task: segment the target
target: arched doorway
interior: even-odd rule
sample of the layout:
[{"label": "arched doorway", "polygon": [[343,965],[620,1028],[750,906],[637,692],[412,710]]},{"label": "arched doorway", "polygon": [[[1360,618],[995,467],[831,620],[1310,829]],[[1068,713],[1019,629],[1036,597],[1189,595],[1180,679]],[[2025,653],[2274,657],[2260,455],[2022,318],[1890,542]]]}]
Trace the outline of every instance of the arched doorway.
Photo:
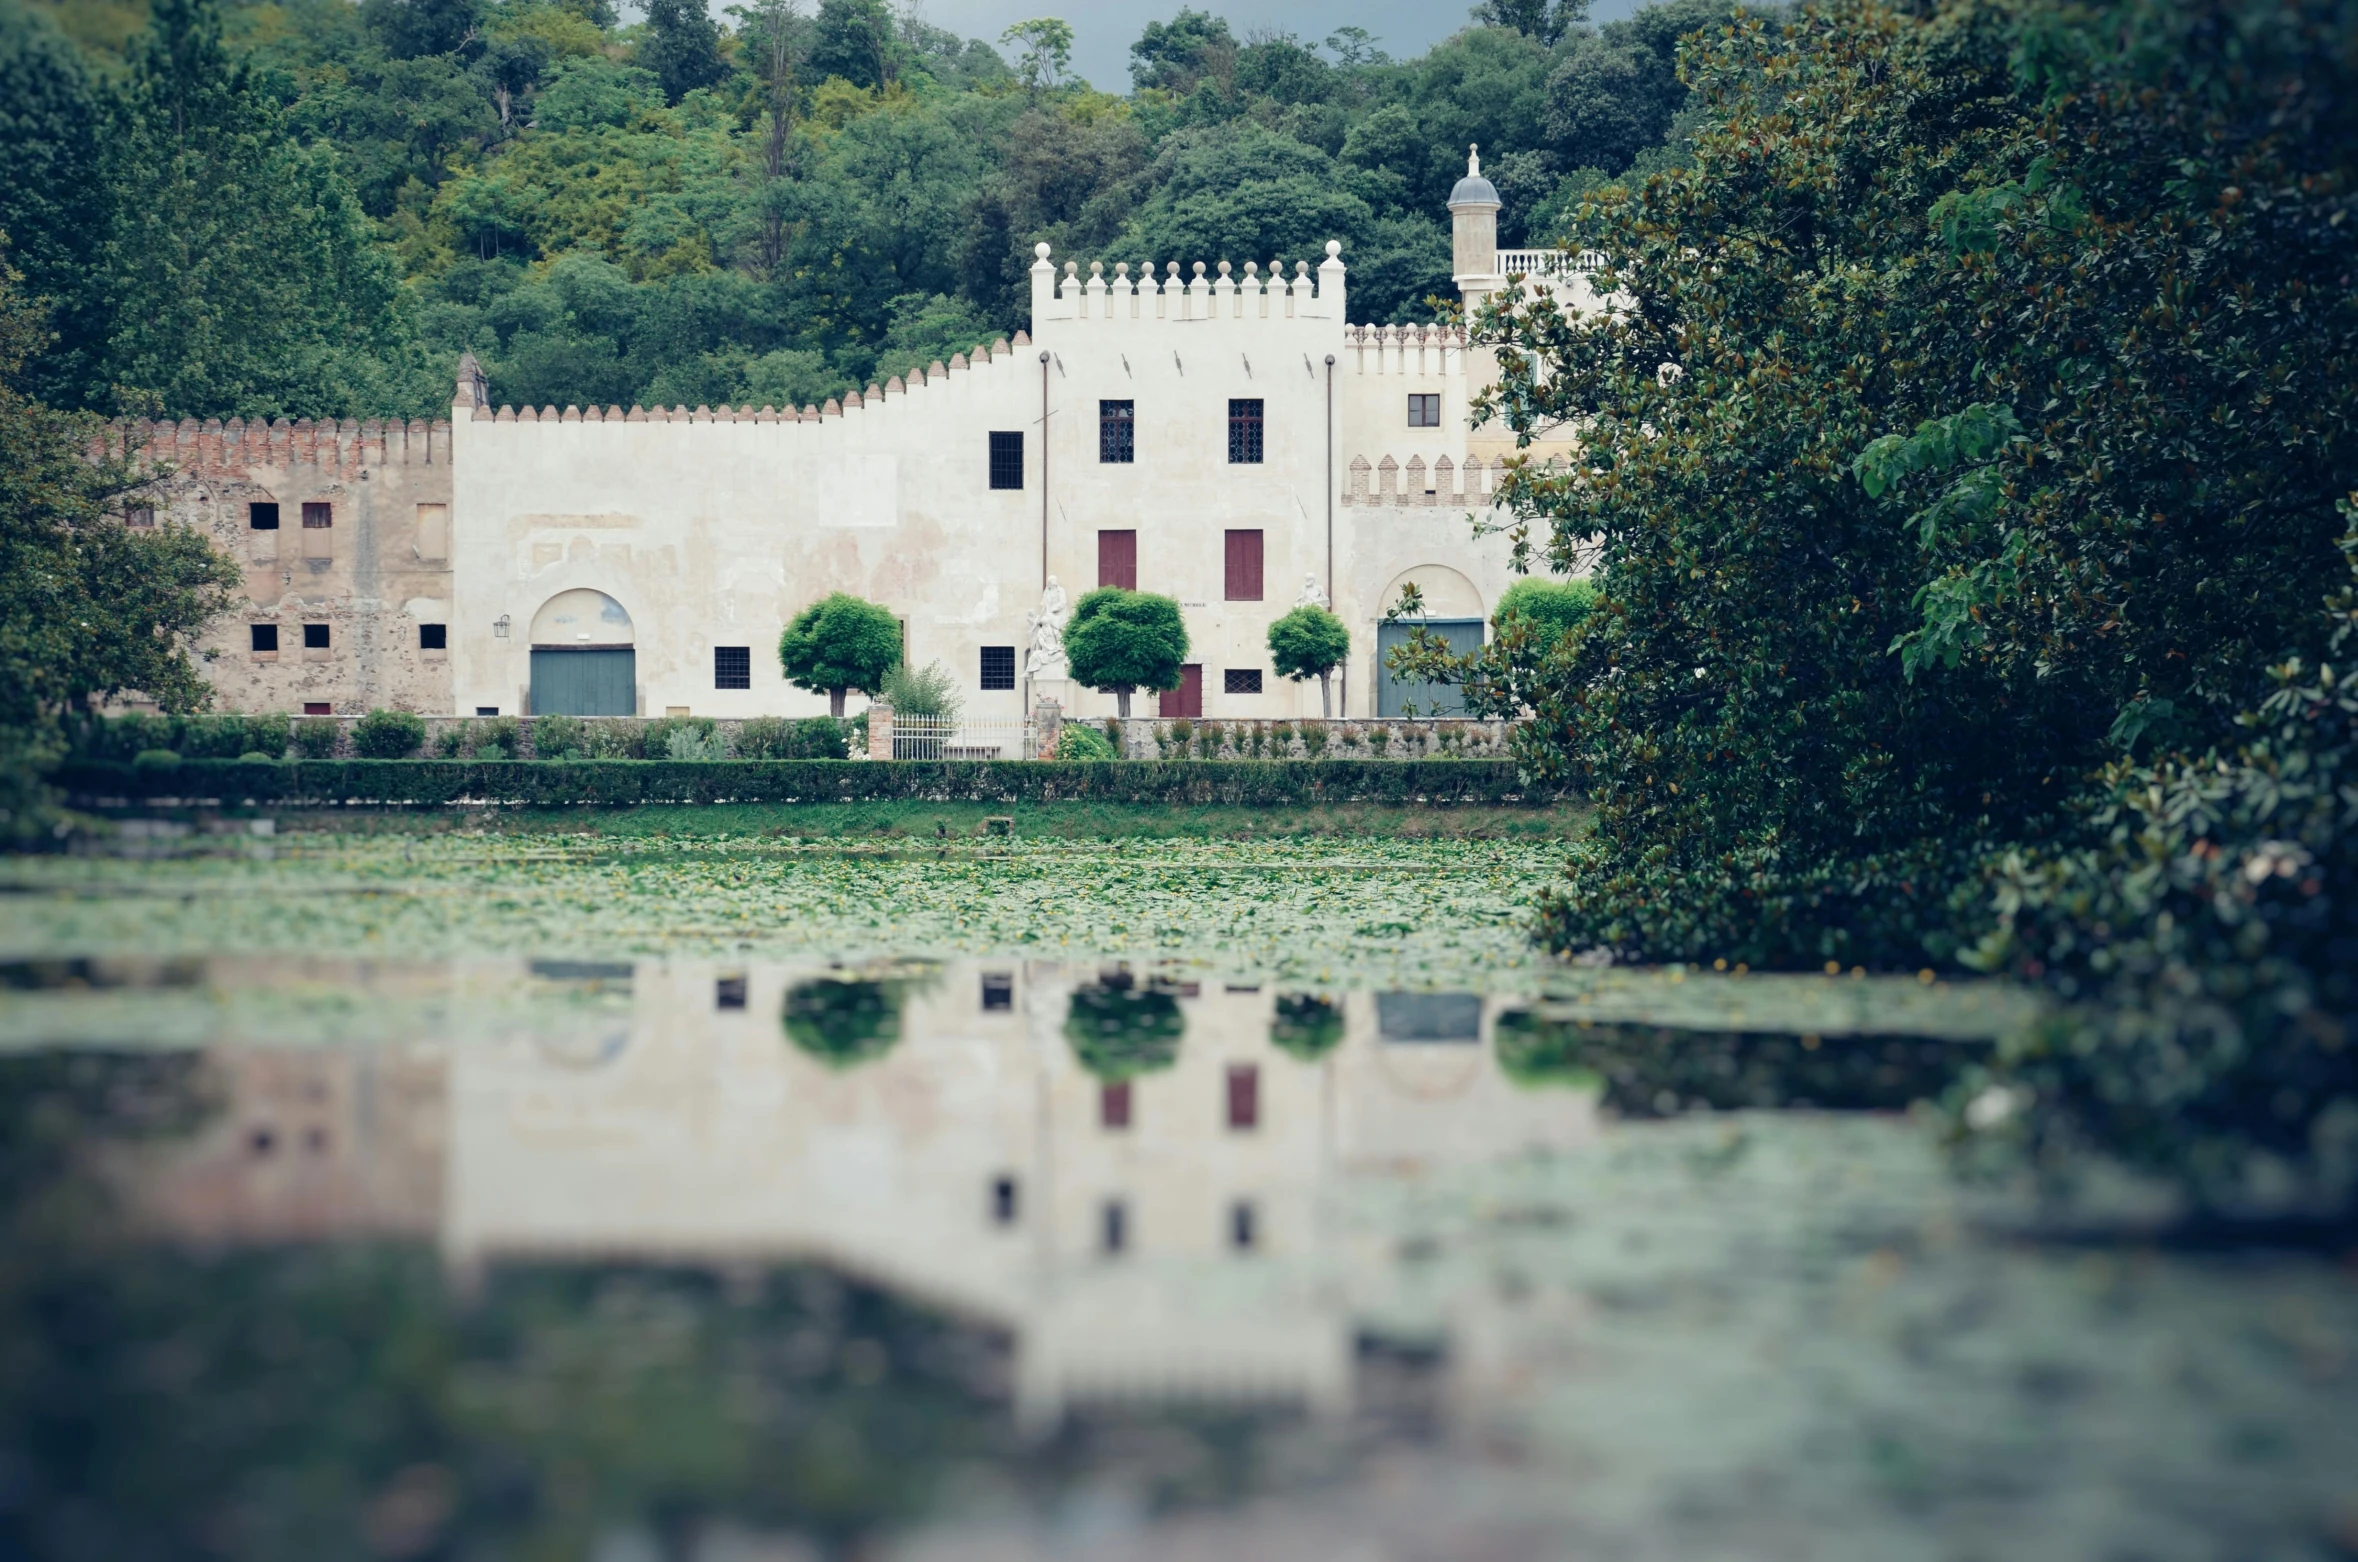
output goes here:
[{"label": "arched doorway", "polygon": [[1455,655],[1463,656],[1479,650],[1486,640],[1486,625],[1480,592],[1464,574],[1447,566],[1426,564],[1404,572],[1387,585],[1380,600],[1387,610],[1399,599],[1403,585],[1416,583],[1425,603],[1423,617],[1378,623],[1374,679],[1376,714],[1382,717],[1402,717],[1413,703],[1416,716],[1455,716],[1464,714],[1456,687],[1396,680],[1386,666],[1391,650],[1407,643],[1419,627],[1448,640]]},{"label": "arched doorway", "polygon": [[631,618],[618,602],[601,592],[579,587],[551,598],[536,614],[531,625],[531,710],[534,715],[628,716],[637,714],[634,635]]}]

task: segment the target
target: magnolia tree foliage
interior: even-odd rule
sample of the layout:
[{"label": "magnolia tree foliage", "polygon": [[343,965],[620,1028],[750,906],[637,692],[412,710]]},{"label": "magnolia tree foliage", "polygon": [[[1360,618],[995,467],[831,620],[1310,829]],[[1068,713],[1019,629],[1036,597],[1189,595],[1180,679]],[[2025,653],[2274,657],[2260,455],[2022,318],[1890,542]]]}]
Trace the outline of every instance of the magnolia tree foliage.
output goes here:
[{"label": "magnolia tree foliage", "polygon": [[1577,634],[1471,671],[1484,697],[1533,710],[1520,757],[1539,777],[1580,781],[1598,803],[1596,836],[1542,907],[1542,935],[1559,948],[1768,966],[1969,964],[2049,983],[2073,1002],[2041,1036],[2017,1038],[1968,1124],[2028,1126],[2040,1145],[2082,1136],[2195,1171],[2214,1195],[2259,1156],[2293,1156],[2330,1185],[2332,1124],[2354,1114],[2350,1034],[2351,797],[2331,798],[2348,728],[2335,615],[2318,611],[2358,468],[2358,302],[2349,286],[2358,155],[2354,22],[2323,0],[2065,5],[1958,0],[1909,9],[1831,0],[1777,27],[1742,20],[1688,41],[1683,70],[1706,104],[1686,166],[1589,199],[1567,238],[1612,257],[1597,285],[1622,307],[1595,326],[1507,296],[1474,323],[1502,366],[1484,410],[1523,437],[1569,429],[1579,453],[1562,473],[1525,465],[1507,483],[1525,562],[1595,567],[1598,602]]},{"label": "magnolia tree foliage", "polygon": [[1190,645],[1179,606],[1172,597],[1103,586],[1084,595],[1075,606],[1063,639],[1071,677],[1085,686],[1117,694],[1120,716],[1128,718],[1131,692],[1139,688],[1163,692],[1178,687]]},{"label": "magnolia tree foliage", "polygon": [[1316,676],[1321,685],[1322,715],[1331,717],[1331,674],[1349,655],[1348,627],[1334,614],[1310,603],[1296,608],[1271,624],[1266,637],[1274,669],[1279,675],[1297,682]]},{"label": "magnolia tree foliage", "polygon": [[884,607],[839,591],[804,609],[788,624],[780,640],[780,664],[786,680],[794,686],[829,694],[831,715],[841,719],[849,690],[874,696],[903,657],[900,621]]}]

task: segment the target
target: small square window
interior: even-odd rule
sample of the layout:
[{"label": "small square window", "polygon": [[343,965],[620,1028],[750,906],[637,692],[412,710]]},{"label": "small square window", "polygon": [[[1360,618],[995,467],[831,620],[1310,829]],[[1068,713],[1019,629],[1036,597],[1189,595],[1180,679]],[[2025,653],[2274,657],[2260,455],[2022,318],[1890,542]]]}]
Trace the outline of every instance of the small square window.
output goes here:
[{"label": "small square window", "polygon": [[140,505],[127,508],[125,514],[125,525],[131,529],[153,529],[156,524],[153,506]]},{"label": "small square window", "polygon": [[1436,393],[1418,393],[1407,396],[1408,410],[1408,426],[1414,428],[1436,428],[1440,426],[1440,396]]},{"label": "small square window", "polygon": [[328,702],[305,702],[303,706],[303,714],[307,716],[327,716],[332,714],[332,705]]},{"label": "small square window", "polygon": [[332,527],[332,505],[326,502],[303,502],[301,509],[303,528],[309,530],[328,529]]},{"label": "small square window", "polygon": [[479,717],[492,717],[500,714],[499,708],[495,706],[476,706],[473,713]]},{"label": "small square window", "polygon": [[1228,403],[1228,461],[1232,464],[1261,464],[1264,459],[1264,402],[1257,398],[1231,398]]},{"label": "small square window", "polygon": [[982,646],[980,650],[980,688],[985,691],[1012,690],[1016,688],[1015,665],[1015,649],[1011,646]]},{"label": "small square window", "polygon": [[422,650],[447,650],[447,626],[443,624],[420,624],[419,629],[419,645]]},{"label": "small square window", "polygon": [[745,1010],[748,1003],[748,978],[743,975],[720,976],[716,981],[715,996],[715,1006],[717,1010]]},{"label": "small square window", "polygon": [[1130,400],[1100,400],[1100,461],[1106,464],[1133,464],[1135,459],[1134,429],[1135,425],[1135,403]]},{"label": "small square window", "polygon": [[715,689],[750,690],[751,653],[748,646],[716,646],[714,650]]},{"label": "small square window", "polygon": [[1257,668],[1237,669],[1224,669],[1224,692],[1228,694],[1259,694],[1263,692],[1263,671]]},{"label": "small square window", "polygon": [[257,653],[275,653],[279,648],[279,627],[275,624],[250,624],[250,649]]},{"label": "small square window", "polygon": [[249,528],[258,531],[274,531],[280,528],[280,506],[275,502],[256,501],[249,504]]},{"label": "small square window", "polygon": [[989,487],[994,490],[1021,490],[1024,486],[1024,469],[1023,434],[1019,431],[994,431],[989,433]]},{"label": "small square window", "polygon": [[1009,1012],[1013,1006],[1013,979],[1010,973],[985,973],[981,978],[981,1007],[986,1012]]},{"label": "small square window", "polygon": [[303,625],[304,649],[328,649],[331,644],[331,626],[324,623],[308,623]]}]

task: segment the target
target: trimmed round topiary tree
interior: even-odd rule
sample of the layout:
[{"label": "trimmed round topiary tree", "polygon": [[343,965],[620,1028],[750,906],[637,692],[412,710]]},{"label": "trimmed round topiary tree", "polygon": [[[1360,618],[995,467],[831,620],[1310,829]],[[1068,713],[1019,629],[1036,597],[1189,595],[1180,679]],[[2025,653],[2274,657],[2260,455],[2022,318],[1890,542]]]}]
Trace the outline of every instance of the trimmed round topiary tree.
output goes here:
[{"label": "trimmed round topiary tree", "polygon": [[831,717],[843,718],[847,692],[856,691],[873,696],[903,655],[900,621],[883,606],[838,591],[801,611],[782,634],[779,649],[782,670],[789,684],[829,695]]},{"label": "trimmed round topiary tree", "polygon": [[1167,691],[1178,687],[1190,645],[1178,602],[1171,597],[1104,586],[1081,597],[1062,636],[1071,677],[1085,686],[1116,695],[1121,718],[1130,716],[1130,694],[1135,690]]},{"label": "trimmed round topiary tree", "polygon": [[1297,607],[1271,624],[1266,638],[1276,673],[1296,682],[1315,676],[1321,684],[1322,716],[1332,718],[1331,673],[1347,658],[1350,648],[1348,627],[1335,614],[1314,605],[1307,604]]},{"label": "trimmed round topiary tree", "polygon": [[375,759],[405,759],[416,753],[426,741],[426,727],[422,718],[409,711],[378,709],[371,711],[354,725],[351,736],[354,752],[361,757]]}]

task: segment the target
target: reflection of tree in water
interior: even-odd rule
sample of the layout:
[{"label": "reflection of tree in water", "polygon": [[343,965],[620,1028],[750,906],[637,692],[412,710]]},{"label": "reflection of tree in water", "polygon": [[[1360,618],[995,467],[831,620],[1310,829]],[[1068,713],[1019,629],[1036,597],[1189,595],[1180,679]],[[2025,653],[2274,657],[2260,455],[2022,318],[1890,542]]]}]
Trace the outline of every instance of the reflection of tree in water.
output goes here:
[{"label": "reflection of tree in water", "polygon": [[1668,1116],[1689,1109],[1808,1108],[1843,1110],[1897,1110],[1941,1094],[1963,1067],[1987,1054],[1981,1043],[1891,1035],[1828,1035],[1719,1031],[1558,1018],[1512,1010],[1498,1017],[1497,1048],[1501,1068],[1519,1082],[1602,1085],[1604,1106],[1628,1117]]},{"label": "reflection of tree in water", "polygon": [[1101,1080],[1122,1080],[1168,1067],[1175,1061],[1185,1023],[1174,995],[1153,985],[1140,988],[1128,972],[1113,972],[1096,983],[1078,987],[1071,997],[1064,1033],[1081,1064]]},{"label": "reflection of tree in water", "polygon": [[729,1272],[594,1262],[496,1264],[463,1302],[450,1294],[439,1255],[424,1243],[292,1244],[193,1252],[149,1241],[123,1217],[112,1188],[139,1163],[120,1141],[193,1130],[213,1108],[201,1058],[78,1056],[0,1061],[0,1340],[0,1447],[11,1450],[9,1503],[0,1509],[0,1555],[89,1559],[230,1555],[267,1562],[350,1556],[586,1556],[619,1530],[652,1532],[671,1556],[687,1556],[709,1520],[798,1533],[835,1556],[922,1510],[946,1469],[988,1456],[1005,1438],[1006,1341],[805,1265]]},{"label": "reflection of tree in water", "polygon": [[786,995],[782,1019],[787,1036],[800,1048],[834,1066],[849,1066],[879,1058],[900,1040],[903,1010],[910,984],[899,980],[820,978],[795,984]]},{"label": "reflection of tree in water", "polygon": [[1282,994],[1277,997],[1271,1029],[1272,1044],[1303,1062],[1314,1062],[1339,1043],[1344,1035],[1344,1021],[1339,1005],[1327,999],[1310,994]]}]

